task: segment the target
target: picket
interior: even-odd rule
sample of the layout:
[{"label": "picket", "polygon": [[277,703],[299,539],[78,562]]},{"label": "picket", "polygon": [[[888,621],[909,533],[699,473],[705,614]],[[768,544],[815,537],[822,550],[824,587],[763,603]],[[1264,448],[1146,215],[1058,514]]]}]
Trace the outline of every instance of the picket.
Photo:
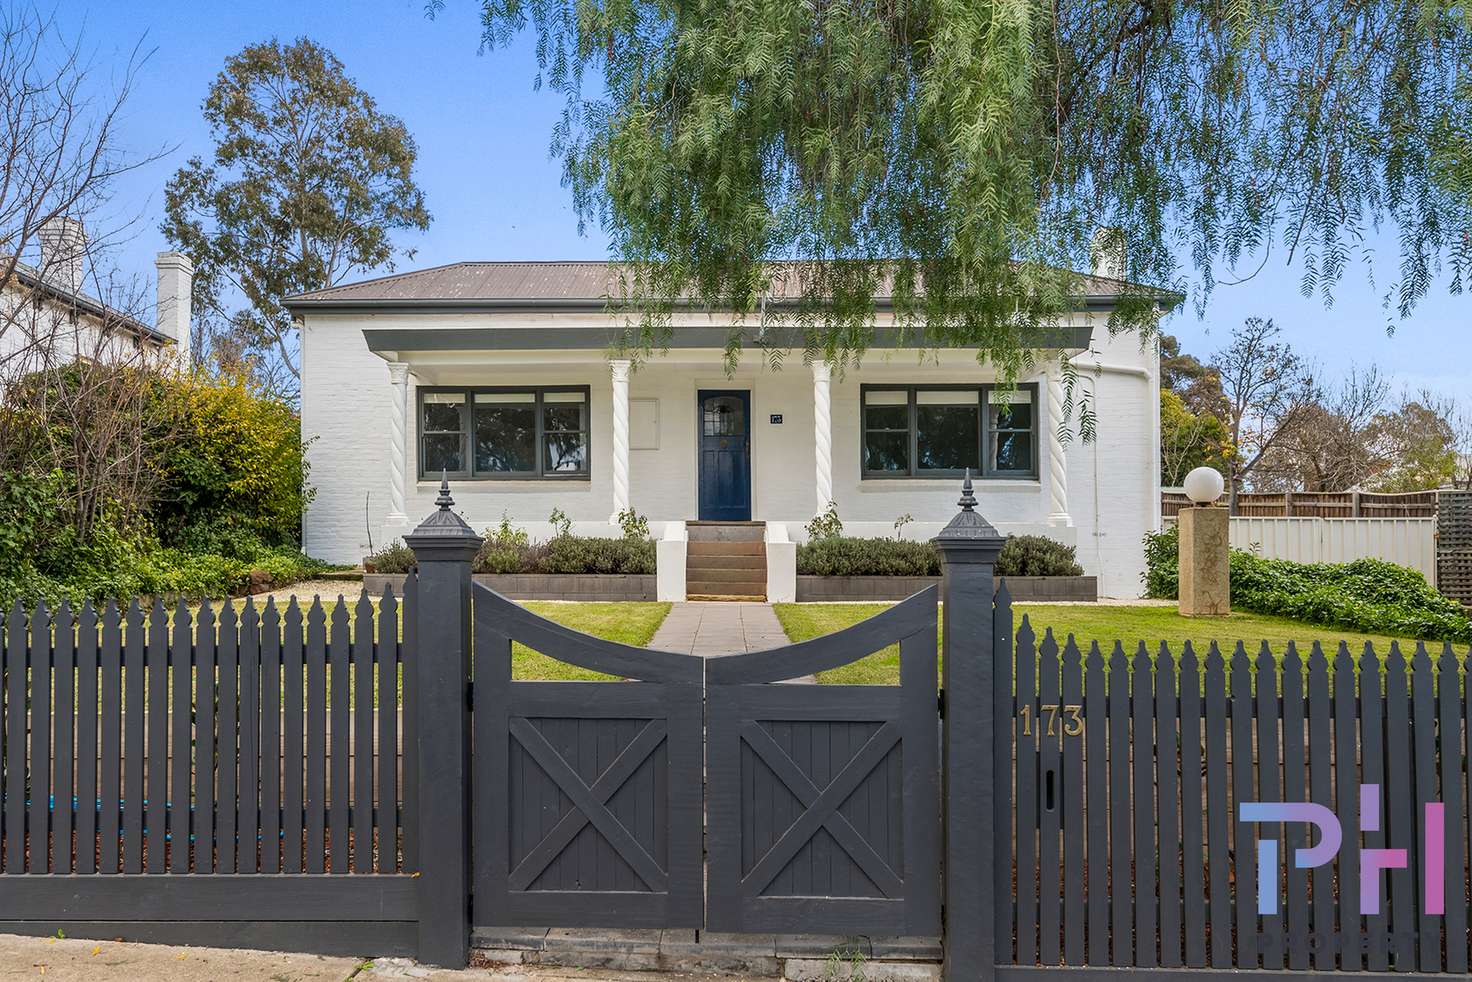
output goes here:
[{"label": "picket", "polygon": [[[1346,643],[1341,641],[1337,648],[1334,665],[1335,812],[1340,822],[1345,842],[1360,842],[1359,795],[1360,777],[1356,770],[1361,744],[1357,731],[1360,709],[1355,688],[1356,666]],[[1345,903],[1342,898],[1338,906],[1339,968],[1344,971],[1360,971],[1364,968],[1366,954],[1363,944],[1365,926],[1358,903]],[[1340,849],[1337,859],[1337,883],[1342,884],[1359,884],[1358,849]],[[1366,685],[1361,667],[1361,686]],[[1370,759],[1367,755],[1364,759],[1366,768]],[[1368,781],[1368,770],[1363,780]]]},{"label": "picket", "polygon": [[[1297,802],[1309,800],[1306,753],[1306,703],[1303,686],[1303,666],[1296,645],[1289,641],[1281,663],[1281,731],[1283,770],[1282,795],[1284,801]],[[1280,931],[1285,933],[1288,966],[1295,970],[1306,970],[1309,966],[1312,929],[1308,873],[1292,861],[1298,850],[1307,847],[1307,831],[1302,823],[1286,823],[1282,845],[1286,871],[1285,913],[1280,923]]]},{"label": "picket", "polygon": [[377,670],[378,715],[377,756],[378,771],[375,816],[378,872],[393,872],[397,870],[398,832],[398,698],[397,685],[399,671],[398,648],[397,601],[389,589],[380,603],[375,655]]},{"label": "picket", "polygon": [[1211,961],[1212,968],[1232,968],[1235,959],[1232,938],[1232,920],[1228,869],[1229,857],[1229,830],[1232,826],[1227,785],[1227,709],[1225,663],[1217,642],[1213,641],[1209,647],[1206,663],[1205,699],[1206,717],[1207,798],[1206,803]]},{"label": "picket", "polygon": [[[217,718],[218,773],[217,816],[217,872],[236,873],[240,844],[238,828],[239,730],[239,666],[238,617],[234,605],[227,602],[222,607],[217,645],[219,672],[219,692]],[[250,871],[241,867],[240,872]]]},{"label": "picket", "polygon": [[122,745],[122,683],[121,679],[122,637],[121,616],[117,605],[110,599],[104,612],[101,639],[100,735],[99,846],[99,873],[117,874],[120,864],[122,789],[121,763]]},{"label": "picket", "polygon": [[[1378,785],[1382,790],[1379,813],[1372,815],[1360,815],[1357,808],[1358,828],[1363,830],[1363,840],[1365,848],[1385,848],[1387,844],[1384,793],[1386,759],[1384,755],[1384,731],[1382,725],[1384,701],[1379,658],[1371,645],[1367,642],[1359,660],[1360,705],[1359,710],[1359,735],[1363,785]],[[1378,914],[1364,916],[1365,958],[1368,971],[1383,972],[1389,968],[1388,923],[1387,907],[1381,903]],[[1392,768],[1403,765],[1402,760],[1392,760]],[[1383,883],[1376,888],[1383,890]]]},{"label": "picket", "polygon": [[1044,965],[1058,965],[1061,960],[1062,867],[1061,844],[1061,749],[1066,718],[1062,710],[1059,655],[1057,641],[1049,629],[1039,647],[1039,674],[1040,716],[1036,719],[1039,747],[1039,815],[1040,829],[1038,858],[1039,888],[1039,962]]},{"label": "picket", "polygon": [[[1411,738],[1410,700],[1406,661],[1398,643],[1392,641],[1385,663],[1385,727],[1386,781],[1382,791],[1383,822],[1391,847],[1406,847],[1408,857],[1418,857],[1413,801],[1414,747]],[[1391,915],[1393,964],[1397,971],[1412,970],[1416,959],[1416,919],[1415,874],[1408,863],[1404,868],[1389,870],[1387,892]]]},{"label": "picket", "polygon": [[242,610],[238,657],[239,679],[238,741],[239,767],[236,791],[238,800],[237,837],[237,865],[239,873],[255,873],[259,871],[260,821],[260,750],[261,715],[260,688],[261,666],[261,615],[249,597]]},{"label": "picket", "polygon": [[27,822],[27,871],[32,874],[46,874],[49,866],[49,804],[51,791],[50,766],[52,759],[51,734],[51,688],[52,684],[51,617],[44,603],[38,603],[30,622],[29,704],[30,716],[29,783],[26,792],[29,798],[29,816]]},{"label": "picket", "polygon": [[1038,896],[1037,892],[1038,860],[1038,802],[1037,779],[1040,739],[1038,735],[1037,661],[1034,646],[1034,636],[1028,619],[1024,617],[1015,634],[1016,702],[1016,856],[1017,964],[1031,965],[1037,962]]},{"label": "picket", "polygon": [[282,817],[283,872],[298,873],[303,871],[304,839],[303,816],[304,757],[303,701],[305,684],[303,650],[303,617],[296,597],[291,597],[284,617],[283,640],[283,768]]},{"label": "picket", "polygon": [[125,645],[123,663],[125,697],[123,763],[123,873],[134,874],[143,872],[145,777],[146,748],[145,744],[146,700],[146,681],[144,616],[136,598],[129,606],[126,618]]},{"label": "picket", "polygon": [[1111,961],[1109,934],[1109,828],[1107,823],[1108,807],[1108,744],[1105,663],[1099,644],[1097,640],[1091,643],[1086,663],[1085,696],[1085,751],[1087,763],[1087,782],[1086,799],[1088,811],[1087,879],[1088,963],[1107,966]]},{"label": "picket", "polygon": [[144,842],[146,872],[153,874],[164,873],[166,868],[167,836],[168,767],[169,635],[168,616],[161,599],[156,597],[150,611],[146,656],[147,676],[147,746],[144,766],[146,783]]},{"label": "picket", "polygon": [[[1334,779],[1331,738],[1332,719],[1328,673],[1328,663],[1321,644],[1314,641],[1309,656],[1307,685],[1309,800],[1332,811],[1334,807],[1333,789]],[[1324,863],[1312,871],[1312,928],[1314,943],[1309,945],[1313,967],[1321,971],[1333,970],[1338,959],[1335,947],[1330,940],[1336,931],[1333,871],[1333,863]]]},{"label": "picket", "polygon": [[1446,643],[1437,667],[1438,742],[1437,746],[1440,772],[1440,799],[1445,809],[1444,884],[1445,896],[1446,972],[1466,975],[1469,967],[1467,922],[1469,901],[1461,831],[1465,817],[1464,753],[1460,737],[1462,728],[1462,684],[1457,657],[1451,644]]},{"label": "picket", "polygon": [[170,873],[188,873],[191,868],[192,809],[194,784],[192,779],[191,744],[193,733],[193,649],[192,618],[182,597],[177,604],[173,618],[173,634],[170,643],[170,658],[172,669],[170,688],[173,740],[171,786],[167,803],[169,844],[167,868]]},{"label": "picket", "polygon": [[1440,972],[1442,965],[1442,915],[1428,913],[1424,908],[1422,885],[1428,872],[1429,852],[1424,838],[1425,830],[1420,821],[1421,810],[1415,803],[1438,801],[1436,750],[1436,710],[1435,693],[1436,681],[1431,660],[1424,644],[1418,643],[1411,663],[1411,681],[1412,739],[1414,759],[1414,797],[1407,802],[1411,809],[1412,822],[1417,826],[1417,848],[1407,854],[1412,867],[1410,888],[1419,917],[1416,927],[1419,949],[1416,957],[1422,972]]},{"label": "picket", "polygon": [[1133,869],[1130,816],[1130,754],[1129,661],[1120,642],[1116,642],[1111,656],[1108,681],[1109,765],[1110,782],[1109,815],[1111,876],[1109,890],[1111,901],[1110,927],[1112,963],[1117,966],[1131,966],[1134,958],[1131,885]]},{"label": "picket", "polygon": [[306,675],[306,784],[305,789],[306,863],[307,873],[323,873],[325,864],[326,750],[326,650],[325,615],[320,598],[316,598],[307,616]]},{"label": "picket", "polygon": [[1180,790],[1182,833],[1182,894],[1184,914],[1185,966],[1204,967],[1207,963],[1205,927],[1207,907],[1205,884],[1204,826],[1206,807],[1204,795],[1201,720],[1201,682],[1197,657],[1193,645],[1188,641],[1183,644],[1179,673],[1180,739]]},{"label": "picket", "polygon": [[194,693],[196,720],[194,781],[195,789],[193,873],[211,873],[216,869],[215,826],[217,792],[216,777],[216,621],[212,605],[207,602],[202,605],[197,619]]},{"label": "picket", "polygon": [[1155,836],[1157,819],[1154,808],[1155,762],[1154,698],[1150,655],[1144,642],[1140,642],[1134,658],[1131,685],[1131,741],[1133,821],[1134,965],[1146,968],[1156,967],[1158,927],[1156,915],[1158,849]]},{"label": "picket", "polygon": [[349,843],[349,779],[351,757],[349,704],[351,636],[347,601],[340,594],[331,614],[331,633],[329,649],[329,683],[330,691],[328,807],[330,868],[332,873],[346,873],[348,869]]},{"label": "picket", "polygon": [[1233,898],[1236,916],[1237,968],[1257,968],[1259,964],[1257,905],[1254,890],[1256,879],[1256,852],[1253,846],[1255,828],[1240,822],[1238,804],[1256,799],[1254,775],[1256,757],[1253,744],[1253,681],[1249,658],[1240,640],[1235,647],[1231,662],[1230,688],[1231,706],[1231,805],[1224,811],[1230,818],[1234,834],[1232,851],[1235,861],[1234,894]]},{"label": "picket", "polygon": [[79,874],[93,874],[97,873],[98,729],[100,714],[98,703],[98,619],[92,604],[87,602],[78,617],[76,649],[76,763],[75,872]]},{"label": "picket", "polygon": [[1064,705],[1063,730],[1063,770],[1061,786],[1064,867],[1063,878],[1063,894],[1064,964],[1077,965],[1084,963],[1085,917],[1085,766],[1084,759],[1085,723],[1082,715],[1084,707],[1081,655],[1074,638],[1070,634],[1065,645],[1062,670],[1061,697]]},{"label": "picket", "polygon": [[[1279,752],[1277,659],[1267,643],[1262,642],[1256,662],[1255,685],[1257,703],[1256,726],[1256,760],[1258,767],[1258,785],[1254,792],[1250,788],[1238,800],[1239,805],[1245,801],[1275,802],[1283,800]],[[1260,930],[1264,940],[1260,947],[1261,964],[1267,969],[1281,969],[1284,964],[1284,941],[1285,919],[1282,915],[1282,895],[1278,870],[1270,870],[1277,914],[1260,916]],[[1245,837],[1239,842],[1238,907],[1255,908],[1257,872],[1255,863],[1253,877],[1244,881],[1241,872],[1241,854],[1252,850],[1255,837],[1277,837],[1278,830],[1239,824],[1238,831]],[[1285,855],[1280,838],[1279,855]]]},{"label": "picket", "polygon": [[266,602],[261,622],[260,766],[261,872],[275,873],[282,871],[282,789],[281,766],[282,722],[282,643],[280,615],[273,597]]},{"label": "picket", "polygon": [[373,842],[372,819],[373,797],[373,719],[374,703],[373,664],[375,635],[373,623],[373,606],[365,591],[360,597],[355,616],[355,632],[352,651],[352,669],[354,685],[353,784],[352,819],[353,849],[351,865],[353,873],[369,873],[373,867]]},{"label": "picket", "polygon": [[[1155,663],[1155,696],[1154,711],[1156,768],[1154,795],[1157,805],[1159,924],[1159,964],[1170,969],[1182,965],[1181,851],[1183,841],[1180,820],[1181,809],[1178,788],[1182,756],[1179,732],[1180,709],[1178,705],[1174,655],[1162,642]],[[1141,941],[1143,945],[1153,951],[1148,941]]]}]

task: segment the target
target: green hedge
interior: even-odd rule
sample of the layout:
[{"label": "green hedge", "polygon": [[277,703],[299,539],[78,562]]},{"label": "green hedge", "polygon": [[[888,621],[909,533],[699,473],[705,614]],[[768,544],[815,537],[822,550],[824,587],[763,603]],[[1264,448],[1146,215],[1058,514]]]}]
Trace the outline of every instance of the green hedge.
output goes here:
[{"label": "green hedge", "polygon": [[[827,536],[799,545],[797,552],[797,571],[799,575],[836,576],[939,576],[941,556],[931,542],[878,538]],[[1009,536],[998,558],[995,571],[998,576],[1082,576],[1082,569],[1076,561],[1074,549],[1044,536]]]},{"label": "green hedge", "polygon": [[[1235,608],[1362,632],[1420,639],[1459,642],[1472,641],[1472,623],[1460,605],[1436,592],[1418,571],[1376,559],[1361,559],[1347,564],[1308,564],[1276,559],[1266,559],[1244,550],[1232,550],[1230,557],[1230,599]],[[1148,596],[1174,600],[1177,596],[1178,532],[1173,526],[1164,532],[1147,534],[1145,542],[1147,566],[1144,579]]]},{"label": "green hedge", "polygon": [[[621,574],[650,575],[655,574],[656,544],[652,539],[584,537],[567,534],[559,535],[545,542],[531,541],[522,530],[511,529],[507,526],[499,530],[486,530],[484,544],[472,564],[475,573]],[[401,542],[397,542],[365,558],[365,567],[376,573],[405,573],[414,565],[413,551]]]}]

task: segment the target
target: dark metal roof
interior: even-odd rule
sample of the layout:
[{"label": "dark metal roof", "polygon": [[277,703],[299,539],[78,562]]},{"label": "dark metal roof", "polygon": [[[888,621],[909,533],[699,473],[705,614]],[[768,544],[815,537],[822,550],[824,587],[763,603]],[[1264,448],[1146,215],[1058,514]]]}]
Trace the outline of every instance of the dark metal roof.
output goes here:
[{"label": "dark metal roof", "polygon": [[[620,291],[616,264],[602,261],[519,261],[515,262],[464,262],[395,274],[288,297],[283,304],[295,312],[360,310],[378,308],[438,310],[601,309]],[[1129,289],[1139,289],[1119,280],[1086,276],[1087,306],[1108,308]],[[794,299],[801,294],[795,285],[789,290],[779,278],[773,301]],[[1181,303],[1180,294],[1157,290],[1159,304],[1166,309]],[[880,307],[887,306],[888,295],[875,297]]]},{"label": "dark metal roof", "polygon": [[38,293],[55,302],[101,320],[106,328],[123,330],[138,334],[145,339],[161,345],[177,343],[173,337],[123,312],[108,306],[90,295],[74,291],[49,281],[35,268],[18,261],[14,265],[14,277],[19,284]]}]

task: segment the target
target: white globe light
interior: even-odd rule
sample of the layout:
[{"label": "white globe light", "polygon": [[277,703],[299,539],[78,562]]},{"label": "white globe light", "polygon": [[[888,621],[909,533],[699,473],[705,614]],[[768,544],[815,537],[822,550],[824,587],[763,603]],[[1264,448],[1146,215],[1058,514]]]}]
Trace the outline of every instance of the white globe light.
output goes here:
[{"label": "white globe light", "polygon": [[1209,504],[1219,498],[1225,488],[1222,474],[1213,468],[1203,466],[1194,469],[1186,475],[1183,485],[1186,495],[1194,502],[1201,505]]}]

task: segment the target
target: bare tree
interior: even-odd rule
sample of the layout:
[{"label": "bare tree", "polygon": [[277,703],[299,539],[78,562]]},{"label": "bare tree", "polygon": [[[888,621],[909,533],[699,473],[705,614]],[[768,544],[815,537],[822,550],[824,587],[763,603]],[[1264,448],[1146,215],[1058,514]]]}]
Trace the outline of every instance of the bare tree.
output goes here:
[{"label": "bare tree", "polygon": [[1302,414],[1318,401],[1319,390],[1311,367],[1287,343],[1279,340],[1280,331],[1271,320],[1253,317],[1233,333],[1231,343],[1214,355],[1211,364],[1218,374],[1226,404],[1231,443],[1235,449],[1228,468],[1229,505],[1235,513],[1237,494],[1251,483],[1260,466]]},{"label": "bare tree", "polygon": [[1352,489],[1395,467],[1400,442],[1389,438],[1384,423],[1391,385],[1375,365],[1364,368],[1352,365],[1344,378],[1320,390],[1318,398],[1295,413],[1259,464],[1259,481],[1286,490],[1333,492]]}]

